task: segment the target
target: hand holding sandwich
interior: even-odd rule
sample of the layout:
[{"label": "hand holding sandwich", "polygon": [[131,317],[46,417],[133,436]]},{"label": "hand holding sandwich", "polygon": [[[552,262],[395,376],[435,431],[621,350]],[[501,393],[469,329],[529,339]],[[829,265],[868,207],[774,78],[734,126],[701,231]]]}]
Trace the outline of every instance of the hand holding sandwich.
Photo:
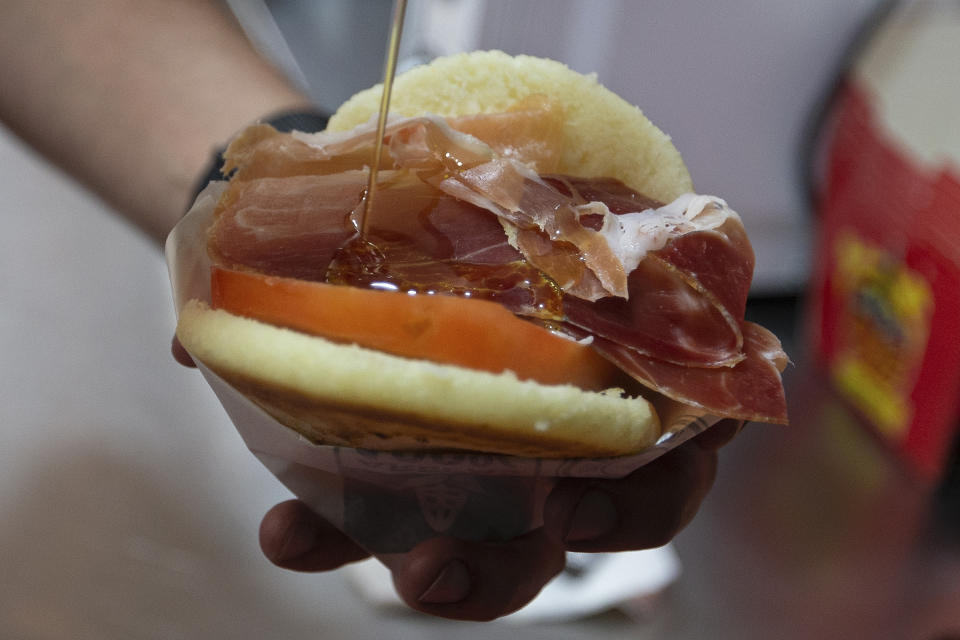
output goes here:
[{"label": "hand holding sandwich", "polygon": [[[398,594],[412,609],[452,619],[485,620],[503,616],[527,604],[564,566],[564,551],[622,551],[653,548],[667,543],[690,522],[713,483],[717,462],[717,450],[735,437],[742,423],[728,419],[624,479],[609,481],[571,479],[561,483],[548,498],[545,527],[504,543],[470,543],[444,537],[429,539],[404,555],[380,558],[391,569]],[[360,546],[297,500],[277,504],[263,519],[259,540],[265,556],[278,566],[297,571],[328,571],[370,556]]]}]

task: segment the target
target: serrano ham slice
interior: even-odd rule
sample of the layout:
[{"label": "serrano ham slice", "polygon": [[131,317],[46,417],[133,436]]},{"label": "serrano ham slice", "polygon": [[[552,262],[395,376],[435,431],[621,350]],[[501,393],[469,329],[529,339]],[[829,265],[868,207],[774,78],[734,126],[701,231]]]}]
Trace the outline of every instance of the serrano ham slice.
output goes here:
[{"label": "serrano ham slice", "polygon": [[[284,135],[268,125],[256,125],[249,127],[232,140],[224,154],[224,172],[236,180],[250,180],[266,177],[282,177],[296,175],[322,175],[363,168],[371,162],[377,127],[371,123],[352,132],[338,133],[323,132],[310,134],[299,132]],[[559,109],[542,95],[535,94],[520,101],[504,113],[464,116],[447,119],[452,127],[481,141],[497,154],[532,166],[540,173],[554,172],[561,150],[559,145],[562,115]],[[410,121],[394,120],[395,124],[387,129],[386,138],[388,142],[396,129],[406,126]],[[389,149],[384,145],[380,166],[390,166]]]},{"label": "serrano ham slice", "polygon": [[744,338],[744,359],[733,367],[715,369],[684,366],[650,358],[609,340],[597,339],[592,343],[595,349],[643,385],[676,401],[701,408],[715,415],[753,421],[780,423],[787,423],[787,409],[780,373],[789,361],[779,341],[771,332],[756,324],[745,322],[743,326]]},{"label": "serrano ham slice", "polygon": [[455,130],[471,135],[491,147],[498,156],[514,159],[528,164],[538,173],[555,173],[562,150],[561,146],[563,121],[560,108],[541,94],[533,94],[515,104],[505,112],[463,116],[447,119],[448,124]]},{"label": "serrano ham slice", "polygon": [[[224,153],[224,172],[234,182],[302,175],[329,175],[347,171],[363,169],[372,160],[375,130],[366,131],[348,136],[328,134],[315,134],[324,136],[322,145],[312,144],[301,135],[281,133],[269,125],[262,124],[248,127],[231,142]],[[390,161],[385,149],[380,166],[387,166]]]},{"label": "serrano ham slice", "polygon": [[610,297],[591,302],[570,296],[564,297],[564,309],[567,322],[594,335],[629,347],[635,352],[680,365],[707,367],[731,366],[743,359],[743,339],[739,323],[717,304],[714,298],[699,292],[688,283],[684,274],[657,256],[651,254],[629,276],[630,294],[628,299]]},{"label": "serrano ham slice", "polygon": [[[356,213],[362,201],[373,142],[372,126],[344,134],[281,134],[260,126],[236,139],[227,151],[227,166],[235,175],[220,203],[210,238],[210,253],[220,265],[273,275],[429,294],[435,293],[496,300],[515,313],[538,320],[575,338],[592,339],[593,348],[644,385],[671,398],[723,416],[780,422],[787,419],[779,371],[785,357],[775,336],[742,320],[755,259],[739,217],[721,199],[689,195],[667,204],[653,201],[612,179],[539,174],[530,167],[550,167],[553,150],[535,145],[504,146],[456,130],[439,117],[396,119],[388,126],[385,162],[365,239],[356,238]],[[458,124],[491,140],[497,136],[496,115],[464,118]],[[508,116],[532,121],[539,108],[535,103]]]},{"label": "serrano ham slice", "polygon": [[[544,180],[520,163],[478,152],[472,141],[460,146],[463,136],[432,120],[422,118],[395,132],[390,147],[397,166],[409,168],[444,192],[486,209],[516,229],[516,244],[529,262],[550,276],[568,294],[565,310],[573,323],[596,334],[625,343],[643,353],[680,364],[703,366],[731,366],[743,359],[740,325],[755,259],[738,217],[720,200],[689,197],[664,206],[637,210],[628,204],[651,204],[608,180],[589,187],[590,203],[582,199],[586,181],[567,180],[565,189],[556,187],[558,179]],[[617,214],[604,201],[604,191],[609,189]]]},{"label": "serrano ham slice", "polygon": [[[445,294],[494,300],[517,314],[555,320],[563,318],[561,296],[555,285],[509,244],[501,224],[487,212],[446,195],[405,172],[383,172],[375,206],[370,213],[368,244],[376,247],[377,255],[369,256],[362,251],[343,252],[355,234],[353,218],[367,183],[367,171],[354,171],[331,175],[283,177],[232,182],[219,204],[215,222],[209,233],[209,251],[215,262],[231,269],[252,270],[266,275],[398,290],[413,293]],[[345,253],[353,257],[350,265],[336,259]]]},{"label": "serrano ham slice", "polygon": [[248,181],[232,181],[218,204],[214,223],[208,233],[208,249],[213,261],[230,268],[255,270],[262,273],[317,281],[324,279],[327,267],[338,249],[353,233],[348,215],[359,203],[368,175],[363,171],[352,171],[326,176],[309,176],[271,177]]}]

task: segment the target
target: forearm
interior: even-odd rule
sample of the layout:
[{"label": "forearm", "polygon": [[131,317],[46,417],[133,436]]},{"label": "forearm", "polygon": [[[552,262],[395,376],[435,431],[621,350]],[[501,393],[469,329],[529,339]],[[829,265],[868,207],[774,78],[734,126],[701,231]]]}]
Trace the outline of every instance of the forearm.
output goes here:
[{"label": "forearm", "polygon": [[8,0],[0,12],[0,58],[4,67],[0,79],[0,119],[42,153],[99,194],[107,202],[159,241],[183,212],[193,185],[214,149],[245,124],[272,111],[303,105],[308,101],[253,50],[226,10],[213,0],[43,0]]}]

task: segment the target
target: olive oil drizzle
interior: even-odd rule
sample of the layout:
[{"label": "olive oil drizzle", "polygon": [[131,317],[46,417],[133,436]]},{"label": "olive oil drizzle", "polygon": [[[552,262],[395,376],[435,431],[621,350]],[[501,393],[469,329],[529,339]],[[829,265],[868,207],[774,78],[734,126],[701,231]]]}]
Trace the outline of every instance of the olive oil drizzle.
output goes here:
[{"label": "olive oil drizzle", "polygon": [[384,74],[383,87],[378,116],[378,124],[373,156],[369,171],[368,183],[361,212],[361,218],[357,229],[361,237],[366,239],[368,230],[367,223],[375,198],[377,178],[383,146],[383,142],[389,106],[395,74],[400,41],[406,8],[407,0],[395,0],[384,67]]}]

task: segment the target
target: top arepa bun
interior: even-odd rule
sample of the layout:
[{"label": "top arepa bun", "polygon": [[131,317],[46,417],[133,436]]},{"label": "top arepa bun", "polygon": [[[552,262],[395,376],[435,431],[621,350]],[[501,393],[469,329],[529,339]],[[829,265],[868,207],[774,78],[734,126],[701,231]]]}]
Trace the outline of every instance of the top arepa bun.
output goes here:
[{"label": "top arepa bun", "polygon": [[[392,91],[390,113],[406,116],[424,115],[457,116],[505,111],[523,99],[536,94],[543,95],[563,112],[563,149],[558,172],[581,177],[614,177],[651,198],[666,202],[693,190],[692,181],[679,153],[667,135],[651,123],[640,110],[598,83],[596,76],[581,74],[556,61],[524,55],[512,56],[500,51],[478,51],[438,58],[426,65],[413,68],[397,76]],[[344,103],[329,120],[328,131],[343,131],[370,121],[379,110],[382,85],[377,85],[355,95]]]}]

